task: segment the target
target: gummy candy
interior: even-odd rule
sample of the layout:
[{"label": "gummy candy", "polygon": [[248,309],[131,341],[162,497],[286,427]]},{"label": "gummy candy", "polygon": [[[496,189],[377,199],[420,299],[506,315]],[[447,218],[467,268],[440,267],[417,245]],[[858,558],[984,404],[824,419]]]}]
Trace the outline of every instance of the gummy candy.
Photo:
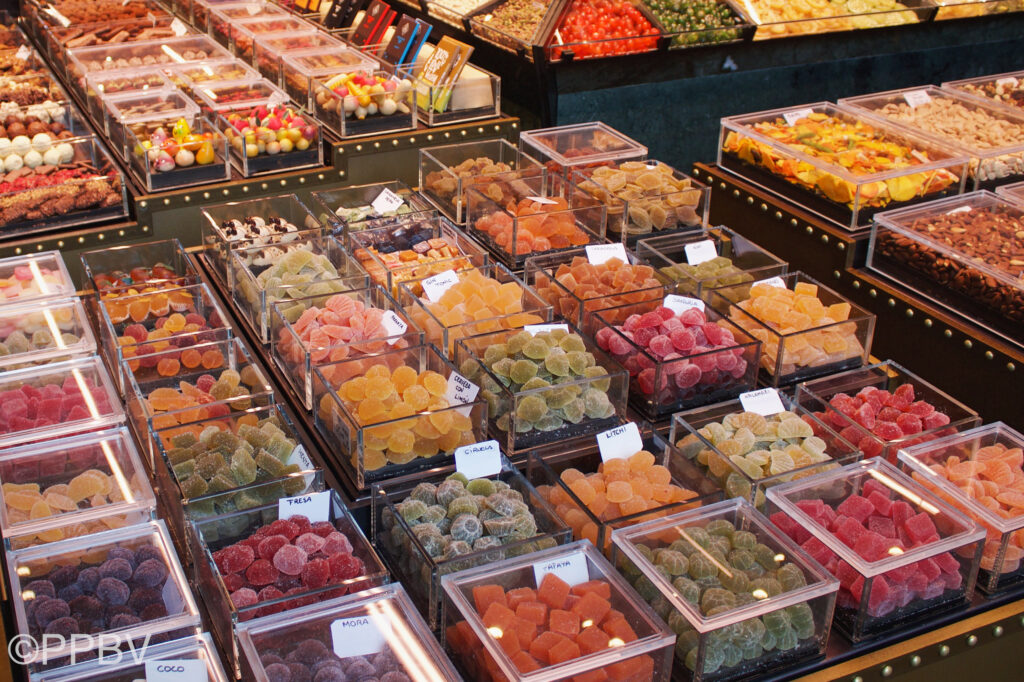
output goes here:
[{"label": "gummy candy", "polygon": [[606,311],[606,321],[614,324],[622,321],[618,314],[608,309],[628,304],[654,299],[661,299],[664,293],[664,285],[654,277],[654,270],[651,266],[626,263],[614,258],[600,265],[592,265],[584,256],[574,256],[570,263],[563,263],[553,271],[544,269],[535,271],[532,283],[538,295],[554,307],[556,313],[578,326],[582,326],[586,316],[595,311]]},{"label": "gummy candy", "polygon": [[475,220],[470,226],[483,238],[484,242],[513,257],[542,253],[586,245],[591,242],[591,234],[579,227],[574,213],[570,212],[568,202],[564,197],[553,197],[542,202],[536,201],[530,196],[506,205]]},{"label": "gummy candy", "polygon": [[387,288],[390,284],[392,294],[397,296],[399,283],[409,282],[413,293],[418,296],[422,294],[422,286],[414,280],[430,277],[448,270],[460,271],[472,268],[478,259],[476,255],[467,255],[454,237],[428,223],[405,222],[392,229],[363,230],[352,235],[353,254],[374,281]]}]

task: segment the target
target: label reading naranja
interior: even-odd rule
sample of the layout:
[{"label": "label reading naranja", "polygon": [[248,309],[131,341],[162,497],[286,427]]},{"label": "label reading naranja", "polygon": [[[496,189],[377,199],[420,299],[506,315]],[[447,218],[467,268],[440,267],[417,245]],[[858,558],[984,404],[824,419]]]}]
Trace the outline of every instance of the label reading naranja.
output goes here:
[{"label": "label reading naranja", "polygon": [[633,422],[609,430],[596,435],[602,461],[607,461],[611,459],[627,458],[644,449],[638,426]]},{"label": "label reading naranja", "polygon": [[785,408],[779,395],[776,389],[772,388],[765,388],[740,394],[739,398],[744,411],[751,412],[765,416],[769,416],[783,412]]},{"label": "label reading naranja", "polygon": [[357,656],[370,656],[381,652],[391,636],[391,625],[385,616],[371,615],[339,619],[332,622],[330,626],[334,653],[340,658],[344,659]]},{"label": "label reading naranja", "polygon": [[381,322],[388,336],[388,345],[394,345],[399,339],[400,335],[404,334],[408,328],[408,324],[401,319],[394,311],[386,311],[383,316]]},{"label": "label reading naranja", "polygon": [[389,188],[384,188],[376,198],[371,202],[371,206],[377,214],[382,215],[396,210],[405,203],[401,197]]},{"label": "label reading naranja", "polygon": [[912,108],[926,104],[932,101],[926,90],[913,90],[904,93],[903,97],[907,104]]},{"label": "label reading naranja", "polygon": [[713,240],[708,239],[696,242],[688,243],[684,245],[684,250],[688,265],[696,265],[713,259],[718,256],[717,248]]},{"label": "label reading naranja", "polygon": [[421,281],[425,296],[432,302],[438,302],[446,291],[458,282],[458,274],[453,270],[448,270]]},{"label": "label reading naranja", "polygon": [[668,308],[678,315],[691,308],[695,308],[703,312],[705,309],[705,305],[703,301],[699,299],[687,297],[675,294],[670,294],[665,296],[663,303],[664,307]]},{"label": "label reading naranja", "polygon": [[145,661],[145,682],[201,682],[209,679],[206,662],[199,659],[162,659]]},{"label": "label reading naranja", "polygon": [[589,263],[593,265],[600,265],[611,259],[616,258],[624,262],[628,262],[627,253],[625,247],[622,243],[616,243],[612,244],[605,244],[589,245],[585,247]]},{"label": "label reading naranja", "polygon": [[497,440],[490,440],[471,445],[460,447],[456,449],[454,454],[457,471],[471,480],[477,478],[485,478],[497,475],[501,470],[501,455]]},{"label": "label reading naranja", "polygon": [[790,127],[794,126],[797,122],[806,118],[815,112],[810,107],[783,113],[783,118]]},{"label": "label reading naranja", "polygon": [[456,372],[452,372],[448,380],[448,384],[445,397],[449,405],[464,404],[468,404],[466,406],[457,408],[460,413],[468,417],[471,412],[472,408],[468,403],[472,403],[475,399],[479,390],[479,386],[470,381],[460,374]]},{"label": "label reading naranja", "polygon": [[534,563],[533,567],[536,584],[539,588],[545,575],[552,573],[571,586],[587,582],[590,578],[587,557],[583,552],[577,552],[545,561]]},{"label": "label reading naranja", "polygon": [[296,515],[302,515],[307,517],[311,523],[330,521],[331,491],[306,494],[279,500],[279,519],[286,519]]}]

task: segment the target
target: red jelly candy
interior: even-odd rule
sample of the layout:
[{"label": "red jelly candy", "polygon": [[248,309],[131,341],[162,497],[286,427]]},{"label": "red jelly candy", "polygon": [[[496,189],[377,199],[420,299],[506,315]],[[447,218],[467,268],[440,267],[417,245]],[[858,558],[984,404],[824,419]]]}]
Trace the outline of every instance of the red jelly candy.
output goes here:
[{"label": "red jelly candy", "polygon": [[261,558],[255,560],[246,570],[245,577],[248,582],[255,586],[264,586],[274,583],[278,577],[278,571],[272,563],[266,559]]},{"label": "red jelly candy", "polygon": [[324,559],[317,558],[309,561],[303,569],[301,575],[303,585],[310,588],[318,588],[326,585],[330,578],[330,567],[328,561]]},{"label": "red jelly candy", "polygon": [[288,539],[282,535],[272,535],[259,540],[257,551],[258,556],[264,559],[271,560],[279,549],[288,543]]},{"label": "red jelly candy", "polygon": [[273,558],[273,566],[283,573],[290,575],[299,575],[306,563],[307,559],[307,553],[299,547],[292,545],[285,545],[276,552]]},{"label": "red jelly candy", "polygon": [[363,574],[365,569],[363,563],[359,558],[349,554],[337,554],[329,557],[328,561],[331,571],[332,582],[339,582],[353,579]]},{"label": "red jelly candy", "polygon": [[244,545],[236,544],[223,549],[214,554],[214,559],[218,568],[223,574],[238,573],[244,570],[253,562],[255,555],[252,549]]}]

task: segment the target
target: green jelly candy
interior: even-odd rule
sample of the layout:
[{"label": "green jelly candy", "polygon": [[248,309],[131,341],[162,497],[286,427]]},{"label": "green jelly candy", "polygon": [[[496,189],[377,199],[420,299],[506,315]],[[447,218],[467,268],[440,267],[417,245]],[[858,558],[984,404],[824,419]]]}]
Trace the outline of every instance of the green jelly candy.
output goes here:
[{"label": "green jelly candy", "polygon": [[284,466],[281,461],[269,453],[265,450],[261,449],[257,453],[254,459],[257,466],[264,471],[274,477],[280,477],[284,472]]},{"label": "green jelly candy", "polygon": [[698,584],[684,576],[681,576],[674,579],[672,582],[673,587],[677,590],[682,598],[695,605],[698,605],[700,601],[701,591]]},{"label": "green jelly candy", "polygon": [[550,432],[562,427],[564,422],[561,416],[553,412],[549,412],[538,420],[534,422],[534,426],[538,431],[545,432]]},{"label": "green jelly candy", "polygon": [[225,492],[233,489],[238,486],[232,478],[224,475],[224,473],[219,473],[209,481],[209,492],[214,493]]},{"label": "green jelly candy", "polygon": [[799,567],[791,563],[787,563],[780,568],[776,574],[776,578],[778,579],[784,591],[790,591],[802,587],[806,585],[806,578]]},{"label": "green jelly candy", "polygon": [[498,537],[482,536],[473,542],[473,551],[479,551],[499,548],[503,546],[501,541]]},{"label": "green jelly candy", "polygon": [[746,573],[740,570],[730,571],[729,574],[722,572],[719,577],[722,586],[734,593],[744,593],[750,591],[750,581]]},{"label": "green jelly candy", "polygon": [[538,377],[533,377],[524,383],[520,388],[521,391],[526,391],[550,387],[552,384],[544,378]]},{"label": "green jelly candy", "polygon": [[[284,493],[288,496],[294,496],[303,492],[306,487],[306,483],[303,477],[290,477],[283,482]],[[279,499],[275,497],[274,499]]]},{"label": "green jelly candy", "polygon": [[440,484],[437,488],[437,502],[441,505],[447,508],[455,498],[470,494],[465,489],[464,483],[456,479],[448,479]]},{"label": "green jelly candy", "polygon": [[778,562],[776,558],[777,554],[773,549],[762,543],[757,543],[753,549],[753,553],[758,563],[766,570],[776,570],[778,566]]},{"label": "green jelly candy", "polygon": [[513,533],[516,528],[516,522],[515,517],[499,517],[483,521],[484,528],[487,530],[488,534],[499,538],[507,536]]},{"label": "green jelly candy", "polygon": [[688,572],[689,576],[695,580],[703,578],[715,578],[718,573],[718,569],[714,562],[708,557],[700,553],[690,554]]},{"label": "green jelly candy", "polygon": [[449,475],[446,479],[447,480],[460,482],[464,488],[467,485],[469,481],[468,477],[464,474],[460,472],[456,472]]},{"label": "green jelly candy", "polygon": [[495,488],[494,484],[490,479],[484,478],[479,478],[477,479],[470,480],[465,489],[473,495],[482,495],[485,497],[495,493]]},{"label": "green jelly candy", "polygon": [[534,360],[541,360],[546,358],[551,350],[549,345],[542,336],[538,335],[530,339],[522,348],[522,353],[528,358]]},{"label": "green jelly candy", "polygon": [[421,518],[428,508],[424,502],[414,499],[409,499],[397,505],[397,510],[402,517],[408,522],[416,521]]},{"label": "green jelly candy", "polygon": [[247,485],[252,483],[256,480],[257,470],[257,466],[256,462],[246,449],[240,447],[232,456],[230,466],[231,471],[238,485]]},{"label": "green jelly candy", "polygon": [[[442,506],[435,504],[430,504],[425,512],[420,518],[420,522],[434,525],[439,527],[447,518],[447,510]],[[421,498],[411,498],[414,499],[419,499],[423,501]]]},{"label": "green jelly candy", "polygon": [[511,356],[518,354],[523,351],[524,347],[535,337],[527,331],[521,331],[507,338],[505,346],[508,355]]},{"label": "green jelly candy", "polygon": [[487,346],[484,352],[483,361],[489,367],[498,361],[509,356],[509,352],[505,344],[498,343]]},{"label": "green jelly candy", "polygon": [[787,627],[778,632],[775,633],[777,644],[777,648],[782,651],[787,651],[796,648],[799,642],[799,639],[795,630],[791,627]]},{"label": "green jelly candy", "polygon": [[568,354],[559,348],[556,348],[551,350],[544,360],[544,367],[553,375],[559,377],[565,377],[570,375],[570,366]]},{"label": "green jelly candy", "polygon": [[174,448],[167,452],[168,459],[172,466],[174,466],[186,462],[192,462],[195,456],[191,449],[187,448]]},{"label": "green jelly candy", "polygon": [[222,379],[216,382],[210,389],[209,393],[215,400],[222,401],[231,397],[234,387]]},{"label": "green jelly candy", "polygon": [[720,588],[712,588],[707,590],[702,594],[700,604],[703,611],[707,613],[715,609],[730,609],[734,608],[736,603],[735,596],[731,591]]},{"label": "green jelly candy", "polygon": [[194,474],[194,460],[190,459],[173,465],[172,470],[175,476],[176,480],[180,482],[186,480]]},{"label": "green jelly candy", "polygon": [[267,503],[257,491],[244,490],[239,492],[232,498],[237,509],[241,510],[255,508]]},{"label": "green jelly candy", "polygon": [[482,536],[484,531],[483,525],[473,513],[465,513],[457,516],[453,520],[450,532],[453,540],[469,543],[470,545]]},{"label": "green jelly candy", "polygon": [[775,597],[783,592],[781,584],[776,579],[765,576],[753,580],[750,584],[751,592],[756,596],[760,596],[766,593],[768,597]]},{"label": "green jelly candy", "polygon": [[284,463],[288,460],[295,448],[296,443],[282,435],[276,435],[271,438],[269,443],[264,447],[268,452]]},{"label": "green jelly candy", "polygon": [[601,419],[609,417],[614,414],[614,409],[606,393],[593,388],[588,388],[583,392],[584,410],[587,417],[593,419]]},{"label": "green jelly candy", "polygon": [[435,558],[442,556],[447,548],[448,544],[448,540],[444,536],[439,533],[428,533],[417,536],[419,541],[429,556]]},{"label": "green jelly candy", "polygon": [[472,495],[463,495],[451,501],[447,508],[447,518],[454,519],[461,514],[470,514],[474,516],[479,512],[479,507],[475,499]]},{"label": "green jelly candy", "polygon": [[270,435],[259,428],[247,424],[243,424],[238,427],[238,436],[240,437],[255,448],[263,448],[270,442]]},{"label": "green jelly candy", "polygon": [[538,420],[547,413],[548,409],[545,399],[538,395],[532,394],[523,397],[518,402],[516,410],[516,416],[517,420],[531,422]]},{"label": "green jelly candy", "polygon": [[524,359],[520,359],[513,362],[509,370],[509,376],[515,383],[520,385],[524,384],[537,375],[538,367],[536,363],[530,360]]},{"label": "green jelly candy", "polygon": [[716,519],[709,522],[705,527],[705,529],[710,535],[724,537],[731,539],[735,532],[735,528],[732,523],[724,519]]},{"label": "green jelly candy", "polygon": [[219,452],[212,452],[196,459],[195,464],[195,473],[208,480],[214,476],[223,467],[227,465],[223,455]]},{"label": "green jelly candy", "polygon": [[174,436],[170,440],[172,445],[176,448],[186,448],[190,447],[198,442],[194,433],[190,432],[185,432]]},{"label": "green jelly candy", "polygon": [[198,474],[194,474],[179,485],[184,498],[189,499],[199,497],[207,493],[209,487],[206,481]]},{"label": "green jelly candy", "polygon": [[679,552],[668,549],[659,549],[654,552],[654,561],[656,565],[664,568],[671,577],[686,575],[689,567],[689,562],[686,556]]},{"label": "green jelly candy", "polygon": [[570,352],[582,352],[586,350],[586,346],[585,343],[580,335],[574,333],[570,333],[561,338],[558,345],[563,351]]}]

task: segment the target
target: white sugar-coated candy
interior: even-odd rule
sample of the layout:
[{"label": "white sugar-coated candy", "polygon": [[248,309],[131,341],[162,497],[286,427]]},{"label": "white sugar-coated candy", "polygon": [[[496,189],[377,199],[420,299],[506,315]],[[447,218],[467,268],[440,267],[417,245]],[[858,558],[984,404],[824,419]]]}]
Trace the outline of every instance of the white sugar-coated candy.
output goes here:
[{"label": "white sugar-coated candy", "polygon": [[30,168],[35,168],[43,163],[43,156],[37,151],[33,149],[24,156],[24,164]]},{"label": "white sugar-coated candy", "polygon": [[0,159],[6,158],[12,151],[12,147],[10,139],[6,138],[0,138]]},{"label": "white sugar-coated candy", "polygon": [[12,141],[12,152],[17,155],[23,156],[31,150],[31,141],[26,135],[18,135]]},{"label": "white sugar-coated candy", "polygon": [[3,164],[5,172],[10,172],[20,168],[25,164],[22,156],[15,154],[11,154],[5,158]]},{"label": "white sugar-coated candy", "polygon": [[61,164],[61,153],[58,148],[53,147],[47,150],[43,155],[43,160],[45,164],[55,166]]},{"label": "white sugar-coated candy", "polygon": [[74,151],[72,146],[67,143],[61,143],[56,148],[60,153],[60,163],[70,163],[74,156]]},{"label": "white sugar-coated candy", "polygon": [[47,133],[38,133],[31,139],[32,148],[41,154],[43,153],[52,147],[52,138]]}]

